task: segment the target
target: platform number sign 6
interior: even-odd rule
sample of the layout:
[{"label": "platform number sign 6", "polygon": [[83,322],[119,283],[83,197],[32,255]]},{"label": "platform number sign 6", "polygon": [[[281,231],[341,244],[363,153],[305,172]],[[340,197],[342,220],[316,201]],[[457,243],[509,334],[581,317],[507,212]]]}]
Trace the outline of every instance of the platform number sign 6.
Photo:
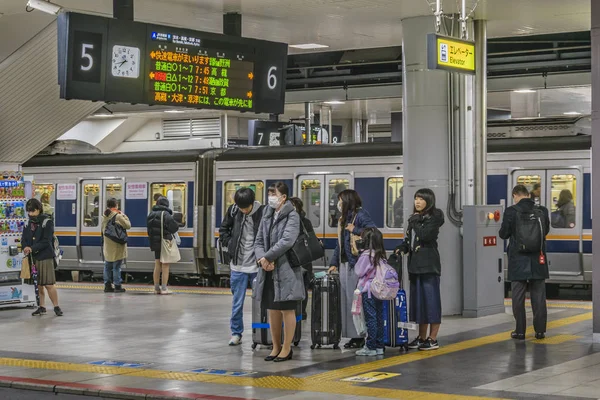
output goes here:
[{"label": "platform number sign 6", "polygon": [[277,87],[278,82],[277,81],[277,75],[276,77],[277,67],[273,66],[269,68],[267,75],[267,84],[269,89],[274,91]]},{"label": "platform number sign 6", "polygon": [[97,83],[101,81],[101,71],[103,35],[99,33],[90,32],[74,31],[74,38],[72,54],[69,55],[72,61],[72,68],[73,80],[93,83]]}]

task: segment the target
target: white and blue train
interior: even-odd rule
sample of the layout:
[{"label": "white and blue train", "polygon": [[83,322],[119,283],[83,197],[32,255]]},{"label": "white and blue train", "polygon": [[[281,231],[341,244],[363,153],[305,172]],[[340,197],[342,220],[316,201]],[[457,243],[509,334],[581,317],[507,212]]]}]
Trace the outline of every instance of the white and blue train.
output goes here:
[{"label": "white and blue train", "polygon": [[[189,277],[208,276],[213,278],[228,273],[228,268],[220,264],[216,243],[219,225],[236,189],[242,186],[253,187],[260,202],[265,203],[267,186],[279,180],[288,183],[294,195],[303,199],[305,210],[330,256],[336,243],[337,228],[335,220],[336,192],[345,186],[357,190],[377,226],[383,231],[388,250],[393,248],[403,239],[403,230],[394,215],[394,205],[403,184],[402,146],[387,143],[265,148],[243,148],[224,150],[189,150],[184,151],[36,156],[23,165],[23,173],[34,177],[36,198],[47,193],[54,210],[56,232],[64,253],[59,269],[85,271],[102,274],[100,219],[107,198],[116,198],[133,225],[128,237],[129,252],[125,270],[129,273],[151,273],[154,264],[146,233],[146,217],[157,194],[168,196],[175,212],[183,214],[185,226],[180,230],[182,261],[171,267],[171,274]],[[590,162],[591,136],[580,135],[561,137],[492,139],[488,141],[487,200],[489,204],[499,204],[502,200],[510,202],[510,189],[519,182],[532,189],[538,184],[541,188],[539,202],[555,212],[560,191],[571,191],[576,213],[575,225],[571,227],[554,226],[548,238],[548,255],[551,273],[550,284],[591,285],[592,261]]]}]

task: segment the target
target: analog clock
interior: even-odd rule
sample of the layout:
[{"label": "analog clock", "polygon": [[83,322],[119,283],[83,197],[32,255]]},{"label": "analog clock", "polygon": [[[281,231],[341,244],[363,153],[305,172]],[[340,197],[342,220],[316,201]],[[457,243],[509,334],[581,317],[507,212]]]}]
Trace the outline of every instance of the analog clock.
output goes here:
[{"label": "analog clock", "polygon": [[130,78],[138,78],[140,69],[140,50],[139,48],[120,45],[114,45],[112,51],[112,55],[111,72],[113,77]]}]

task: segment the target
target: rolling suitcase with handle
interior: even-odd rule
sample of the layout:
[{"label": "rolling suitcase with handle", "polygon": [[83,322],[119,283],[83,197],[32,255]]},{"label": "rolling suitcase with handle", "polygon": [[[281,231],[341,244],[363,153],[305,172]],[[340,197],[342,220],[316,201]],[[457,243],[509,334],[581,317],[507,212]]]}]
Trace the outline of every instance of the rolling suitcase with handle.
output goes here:
[{"label": "rolling suitcase with handle", "polygon": [[342,327],[341,320],[341,292],[339,275],[326,275],[320,278],[316,278],[313,285],[311,315],[311,338],[312,342],[311,349],[318,348],[322,346],[333,345],[333,349],[338,349],[341,338],[341,331]]},{"label": "rolling suitcase with handle", "polygon": [[[270,325],[268,319],[268,312],[262,305],[261,299],[252,297],[252,349],[254,349],[259,345],[268,346],[272,346],[272,340],[270,330]],[[296,309],[296,327],[293,342],[294,346],[298,346],[301,339],[302,311],[302,303],[300,300]],[[253,291],[256,283],[256,277],[252,284]]]},{"label": "rolling suitcase with handle", "polygon": [[400,284],[400,288],[395,299],[384,302],[383,306],[384,326],[384,345],[391,347],[400,347],[408,351],[408,331],[407,327],[408,321],[408,312],[406,291],[403,288],[403,258],[399,255],[393,254],[389,257],[388,262],[398,273]]}]

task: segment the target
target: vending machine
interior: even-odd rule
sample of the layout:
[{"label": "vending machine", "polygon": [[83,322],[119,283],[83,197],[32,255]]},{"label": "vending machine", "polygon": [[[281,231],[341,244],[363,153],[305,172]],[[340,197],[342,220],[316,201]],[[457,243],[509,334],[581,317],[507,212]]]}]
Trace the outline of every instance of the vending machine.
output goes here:
[{"label": "vending machine", "polygon": [[24,285],[20,275],[23,256],[21,243],[20,243],[23,230],[27,223],[27,218],[25,207],[27,199],[31,192],[31,183],[24,180],[20,172],[2,172],[0,179],[0,307],[19,305],[35,306],[35,293],[32,285]]}]

